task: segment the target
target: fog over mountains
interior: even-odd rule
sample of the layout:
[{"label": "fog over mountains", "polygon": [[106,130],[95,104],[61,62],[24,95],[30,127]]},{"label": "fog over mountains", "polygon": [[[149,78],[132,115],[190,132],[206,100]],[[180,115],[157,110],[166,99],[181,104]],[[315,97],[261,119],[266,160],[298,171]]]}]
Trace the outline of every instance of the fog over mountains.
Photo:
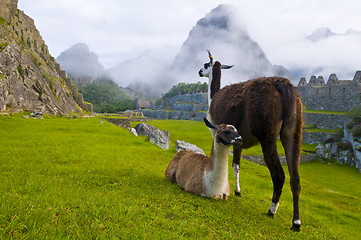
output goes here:
[{"label": "fog over mountains", "polygon": [[235,65],[232,69],[223,71],[222,85],[243,81],[253,78],[263,76],[279,76],[292,78],[291,74],[284,68],[280,66],[274,66],[267,58],[260,46],[250,38],[241,20],[237,18],[237,15],[231,5],[220,5],[209,13],[203,18],[199,20],[195,26],[190,32],[188,37],[182,46],[180,51],[173,62],[172,67],[178,74],[179,78],[176,80],[187,79],[192,82],[198,80],[197,73],[204,63],[209,61],[208,55],[206,49],[209,49],[216,60],[220,61],[222,64]]},{"label": "fog over mountains", "polygon": [[313,33],[302,37],[289,44],[285,44],[282,48],[278,49],[278,55],[288,55],[287,64],[280,61],[280,64],[286,64],[289,71],[298,79],[305,76],[307,80],[312,75],[318,76],[322,75],[327,79],[331,73],[335,73],[340,79],[351,80],[355,72],[361,68],[359,57],[361,54],[361,32],[355,31],[350,29],[344,33],[336,33],[325,27],[325,28],[316,29]]},{"label": "fog over mountains", "polygon": [[105,74],[104,68],[99,61],[96,53],[90,51],[89,47],[84,43],[77,43],[68,49],[64,51],[57,57],[57,61],[73,80],[75,84],[80,86],[85,85],[94,81],[95,79],[100,78]]},{"label": "fog over mountains", "polygon": [[[350,30],[343,34],[337,34],[326,28],[318,29],[308,36],[304,36],[278,50],[279,62],[271,63],[259,44],[250,37],[245,26],[234,8],[230,5],[219,5],[196,23],[189,33],[180,49],[169,47],[148,50],[136,58],[125,61],[105,71],[121,88],[141,83],[157,90],[159,94],[165,92],[179,82],[204,82],[208,79],[198,77],[198,72],[205,62],[209,61],[207,49],[211,51],[215,59],[223,64],[234,65],[232,69],[223,71],[222,78],[222,86],[229,84],[262,76],[280,76],[289,78],[294,84],[298,83],[300,77],[307,77],[323,74],[326,79],[330,73],[352,75],[359,68],[354,63],[354,59],[349,59],[346,51],[361,51],[349,48],[341,44],[345,39],[352,42],[361,40],[361,33]],[[84,77],[90,81],[105,74],[103,66],[99,63],[98,56],[94,53],[84,44],[77,44],[60,54],[57,60],[73,79]],[[284,64],[286,68],[276,64]],[[341,59],[344,64],[339,64]]]},{"label": "fog over mountains", "polygon": [[169,89],[169,84],[174,83],[174,81],[172,77],[168,75],[170,66],[173,59],[177,51],[177,49],[169,47],[165,47],[160,49],[152,49],[146,51],[136,58],[127,60],[123,62],[112,68],[108,69],[108,72],[115,82],[117,82],[120,86],[125,87],[129,86],[130,84],[140,82],[151,85],[161,85],[162,90],[165,91]]}]

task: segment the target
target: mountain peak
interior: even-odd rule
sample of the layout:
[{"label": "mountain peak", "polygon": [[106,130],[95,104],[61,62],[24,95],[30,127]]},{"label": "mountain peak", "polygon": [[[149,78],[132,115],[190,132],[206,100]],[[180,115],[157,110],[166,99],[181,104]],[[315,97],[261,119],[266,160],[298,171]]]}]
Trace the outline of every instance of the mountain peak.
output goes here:
[{"label": "mountain peak", "polygon": [[329,37],[334,35],[336,34],[329,29],[330,28],[325,27],[324,28],[320,28],[315,30],[311,35],[306,38],[311,41],[316,42],[318,41]]},{"label": "mountain peak", "polygon": [[74,81],[75,84],[82,86],[94,81],[97,78],[101,77],[104,73],[104,67],[100,63],[98,59],[98,55],[90,51],[89,47],[84,43],[77,43],[68,49],[64,51],[58,56],[57,60],[58,62]]},{"label": "mountain peak", "polygon": [[222,80],[222,85],[236,82],[245,81],[252,78],[263,76],[272,76],[277,75],[285,77],[293,77],[286,69],[273,66],[267,58],[265,54],[257,42],[253,41],[248,34],[246,28],[236,13],[235,8],[231,5],[224,5],[222,4],[209,12],[204,18],[200,19],[190,32],[188,37],[182,46],[172,65],[174,71],[178,82],[195,82],[200,80],[197,74],[199,70],[208,59],[207,48],[211,51],[214,57],[223,64],[236,65],[232,69],[224,72],[224,77]]},{"label": "mountain peak", "polygon": [[205,27],[213,26],[214,27],[222,29],[229,30],[231,22],[230,18],[234,13],[233,9],[231,5],[222,4],[215,8],[203,18],[198,21],[197,24],[198,25]]}]

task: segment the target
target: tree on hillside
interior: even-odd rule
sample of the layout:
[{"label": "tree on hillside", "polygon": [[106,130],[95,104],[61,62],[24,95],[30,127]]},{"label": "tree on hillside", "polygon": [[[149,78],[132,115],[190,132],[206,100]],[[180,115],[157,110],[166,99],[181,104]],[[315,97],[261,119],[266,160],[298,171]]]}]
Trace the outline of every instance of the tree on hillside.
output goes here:
[{"label": "tree on hillside", "polygon": [[135,109],[137,99],[130,96],[125,89],[119,87],[116,83],[109,79],[103,78],[87,85],[87,86],[79,88],[79,92],[83,93],[84,100],[93,104],[94,110],[96,112],[102,113],[104,112],[113,113],[130,109]]},{"label": "tree on hillside", "polygon": [[206,93],[208,90],[208,85],[206,82],[202,83],[199,82],[199,81],[196,83],[179,83],[171,88],[168,92],[164,94],[162,98],[164,99],[173,97],[177,95],[187,94],[200,93]]}]

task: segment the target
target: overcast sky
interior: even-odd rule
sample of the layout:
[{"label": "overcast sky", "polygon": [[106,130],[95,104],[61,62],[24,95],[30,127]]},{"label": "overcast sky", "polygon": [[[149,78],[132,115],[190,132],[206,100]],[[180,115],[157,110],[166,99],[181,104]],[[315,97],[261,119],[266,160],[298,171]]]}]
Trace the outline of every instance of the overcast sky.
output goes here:
[{"label": "overcast sky", "polygon": [[[312,45],[299,42],[299,40],[310,34],[317,28],[328,27],[335,33],[344,33],[349,29],[361,32],[361,0],[272,0],[230,0],[226,1],[212,0],[131,0],[26,0],[19,0],[18,7],[35,20],[36,25],[49,48],[51,54],[56,58],[62,52],[76,43],[81,42],[86,43],[90,49],[98,54],[101,62],[106,68],[114,66],[127,59],[136,57],[146,50],[167,47],[180,48],[182,43],[186,40],[189,32],[199,19],[203,17],[214,8],[223,3],[231,4],[237,8],[251,38],[259,43],[272,63],[289,67],[301,61],[305,62],[316,58],[320,61],[325,61],[324,57],[329,61],[339,61],[345,64],[357,65],[361,54],[361,43],[351,39],[343,46],[343,40],[328,43],[320,49],[318,45]],[[339,46],[339,50],[329,56],[327,52],[333,50]]]}]

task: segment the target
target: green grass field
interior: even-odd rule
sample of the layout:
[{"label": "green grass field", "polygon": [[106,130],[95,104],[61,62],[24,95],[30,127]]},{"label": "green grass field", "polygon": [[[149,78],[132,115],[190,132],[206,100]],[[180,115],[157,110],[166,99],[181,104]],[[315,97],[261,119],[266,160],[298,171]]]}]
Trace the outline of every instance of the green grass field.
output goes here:
[{"label": "green grass field", "polygon": [[[266,216],[270,203],[272,192],[272,184],[267,168],[242,160],[240,179],[242,190],[242,198],[231,195],[227,201],[215,201],[187,193],[165,179],[164,172],[174,153],[174,141],[178,139],[188,141],[203,148],[208,155],[211,148],[211,134],[202,122],[153,120],[149,123],[161,129],[170,130],[171,142],[171,150],[163,150],[147,142],[146,137],[136,137],[127,131],[97,118],[66,119],[66,118],[25,119],[17,116],[0,116],[0,239],[192,239],[361,239],[361,174],[355,169],[333,163],[329,164],[317,161],[301,164],[300,171],[302,187],[300,201],[300,210],[302,225],[300,234],[290,231],[292,214],[292,198],[287,176],[286,182],[277,215],[273,219]],[[235,187],[230,163],[229,172],[231,188]],[[252,154],[261,154],[260,147],[249,150]]]}]

